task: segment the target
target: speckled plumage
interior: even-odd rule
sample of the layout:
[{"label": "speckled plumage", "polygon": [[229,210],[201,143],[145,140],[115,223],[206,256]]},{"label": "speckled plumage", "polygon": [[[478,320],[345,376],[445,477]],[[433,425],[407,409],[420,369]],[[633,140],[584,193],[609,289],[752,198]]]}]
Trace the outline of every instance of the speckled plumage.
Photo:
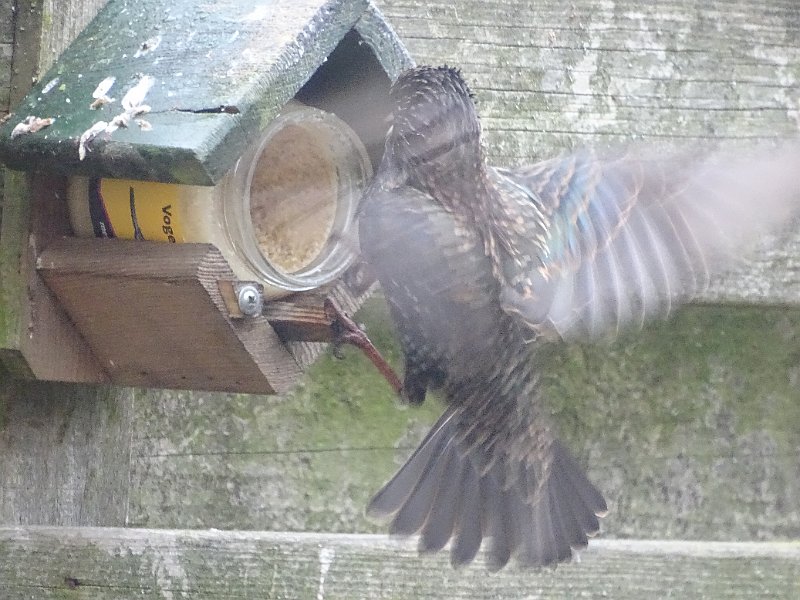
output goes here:
[{"label": "speckled plumage", "polygon": [[[447,404],[446,411],[411,458],[373,499],[369,512],[390,519],[393,533],[420,534],[420,549],[439,550],[450,540],[453,564],[471,562],[484,538],[490,538],[489,563],[500,568],[513,556],[522,564],[537,566],[566,561],[599,530],[598,517],[606,512],[605,500],[551,430],[537,378],[535,354],[543,342],[578,335],[595,335],[666,313],[675,303],[688,299],[704,285],[717,262],[751,230],[756,215],[764,224],[784,219],[800,186],[789,174],[798,162],[796,150],[785,161],[748,162],[740,177],[729,177],[726,163],[688,153],[673,158],[640,153],[599,158],[589,151],[515,170],[489,168],[485,163],[480,140],[480,126],[471,95],[459,72],[448,68],[419,67],[402,74],[391,90],[395,107],[382,164],[363,201],[359,231],[363,253],[379,278],[397,328],[405,358],[404,398],[412,403],[423,402],[428,390],[436,390]],[[759,190],[760,206],[752,207],[755,187]]]}]

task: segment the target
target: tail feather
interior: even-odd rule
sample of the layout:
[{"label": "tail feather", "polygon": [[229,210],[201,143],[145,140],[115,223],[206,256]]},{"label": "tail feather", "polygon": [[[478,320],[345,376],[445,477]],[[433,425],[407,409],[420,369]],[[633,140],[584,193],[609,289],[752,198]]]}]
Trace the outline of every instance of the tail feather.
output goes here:
[{"label": "tail feather", "polygon": [[451,563],[455,566],[463,565],[472,561],[476,555],[481,545],[483,537],[482,516],[482,495],[480,489],[480,480],[477,472],[469,461],[464,461],[463,477],[461,481],[459,502],[457,510],[456,525],[454,537],[451,547]]},{"label": "tail feather", "polygon": [[[569,485],[565,485],[563,491],[567,492],[566,488],[571,486],[572,491],[579,496],[584,506],[592,509],[591,514],[601,517],[605,516],[608,511],[605,500],[600,492],[592,483],[585,474],[582,468],[563,445],[556,439],[552,444],[553,460],[551,468],[563,474]],[[587,533],[599,533],[599,523],[595,528]]]},{"label": "tail feather", "polygon": [[551,487],[549,497],[551,510],[553,511],[553,516],[554,546],[558,551],[548,560],[548,564],[561,562],[569,560],[571,557],[573,549],[578,549],[579,545],[575,542],[575,538],[586,538],[585,534],[580,530],[576,523],[566,517],[564,509],[559,501],[553,487]]},{"label": "tail feather", "polygon": [[502,483],[497,476],[496,467],[481,478],[481,489],[484,500],[483,512],[486,522],[485,535],[491,539],[488,557],[490,570],[498,570],[507,564],[518,541],[516,537],[518,532],[515,526],[518,518],[513,495],[510,491],[505,491]]},{"label": "tail feather", "polygon": [[[573,549],[581,549],[587,547],[589,536],[596,534],[599,528],[599,521],[594,513],[583,510],[580,500],[570,494],[564,494],[561,502],[553,501],[559,510],[565,530],[574,534],[567,539]],[[558,498],[557,489],[565,489],[566,481],[565,475],[560,470],[555,470],[550,474],[554,479],[551,491],[554,501]]]},{"label": "tail feather", "polygon": [[449,424],[449,419],[445,419],[446,413],[429,432],[423,441],[404,465],[395,475],[372,499],[367,510],[368,515],[375,518],[385,518],[395,513],[404,505],[415,489],[418,483],[434,461],[438,461],[443,447],[452,437],[452,430]]},{"label": "tail feather", "polygon": [[532,565],[552,565],[566,549],[569,558],[571,551],[568,545],[564,545],[562,540],[558,545],[554,533],[552,508],[550,504],[550,494],[542,493],[532,507],[532,518],[528,521],[534,533],[533,542],[524,546],[520,558],[521,563]]},{"label": "tail feather", "polygon": [[462,481],[465,477],[464,471],[467,461],[452,451],[443,471],[437,495],[421,533],[419,544],[420,551],[427,552],[434,552],[442,549],[454,533],[459,508],[455,506],[460,502],[459,493],[463,489]]},{"label": "tail feather", "polygon": [[416,533],[424,525],[433,506],[435,501],[441,505],[437,498],[439,491],[443,489],[442,484],[445,476],[446,470],[454,454],[454,445],[450,439],[443,445],[435,459],[428,463],[410,495],[393,519],[390,530],[392,534],[401,535],[410,535]]},{"label": "tail feather", "polygon": [[538,556],[535,552],[537,548],[533,548],[534,552],[527,552],[520,557],[520,561],[524,564],[537,565],[549,565],[570,560],[573,548],[577,546],[576,539],[585,538],[585,534],[574,520],[567,516],[565,512],[565,507],[560,500],[560,491],[556,485],[551,484],[547,488],[547,492],[534,509],[534,523],[542,523],[542,529],[551,536],[549,540],[543,540],[538,546]]},{"label": "tail feather", "polygon": [[[487,448],[467,443],[458,430],[457,409],[447,411],[407,462],[373,499],[368,508],[369,515],[391,519],[391,533],[406,535],[421,532],[419,547],[421,551],[437,551],[451,541],[451,561],[455,566],[473,561],[485,537],[490,540],[487,558],[490,569],[501,569],[513,556],[524,566],[544,566],[570,560],[573,549],[585,548],[589,537],[599,532],[599,518],[607,512],[605,500],[562,444],[556,440],[550,444],[549,469],[525,462],[509,467],[510,456],[493,447],[493,460],[483,455]],[[544,482],[538,480],[537,473],[546,473]]]}]

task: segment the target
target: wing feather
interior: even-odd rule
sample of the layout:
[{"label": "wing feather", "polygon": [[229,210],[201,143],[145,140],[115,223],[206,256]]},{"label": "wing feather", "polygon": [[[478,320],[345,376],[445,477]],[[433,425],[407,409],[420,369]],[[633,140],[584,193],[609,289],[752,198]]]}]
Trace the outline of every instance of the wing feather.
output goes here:
[{"label": "wing feather", "polygon": [[[647,320],[668,314],[675,306],[694,297],[706,287],[711,276],[734,264],[765,231],[773,231],[800,210],[800,145],[788,142],[776,149],[737,154],[690,152],[668,154],[637,151],[600,158],[589,150],[527,167],[494,170],[494,182],[501,191],[493,221],[501,250],[501,271],[505,280],[502,296],[503,307],[538,333],[555,333],[562,338],[617,333],[625,325],[642,326]],[[519,216],[527,211],[538,219],[526,218],[527,227],[519,227]],[[511,219],[516,227],[502,227]],[[521,210],[520,204],[534,207]]]}]

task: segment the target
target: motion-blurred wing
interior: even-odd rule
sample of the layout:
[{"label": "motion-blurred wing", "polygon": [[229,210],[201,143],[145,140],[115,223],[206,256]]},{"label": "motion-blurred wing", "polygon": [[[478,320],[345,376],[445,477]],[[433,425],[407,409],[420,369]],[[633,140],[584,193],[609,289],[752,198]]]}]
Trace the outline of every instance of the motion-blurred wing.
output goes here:
[{"label": "motion-blurred wing", "polygon": [[616,332],[625,324],[641,325],[648,318],[665,315],[674,305],[692,298],[707,285],[710,276],[738,257],[761,234],[787,220],[800,204],[800,151],[796,145],[745,156],[692,153],[668,156],[632,152],[603,160],[589,151],[512,170],[495,170],[502,183],[506,220],[520,222],[518,203],[528,201],[539,210],[539,224],[527,229],[518,227],[505,242],[503,306],[508,312],[519,315],[534,331],[568,337]]}]

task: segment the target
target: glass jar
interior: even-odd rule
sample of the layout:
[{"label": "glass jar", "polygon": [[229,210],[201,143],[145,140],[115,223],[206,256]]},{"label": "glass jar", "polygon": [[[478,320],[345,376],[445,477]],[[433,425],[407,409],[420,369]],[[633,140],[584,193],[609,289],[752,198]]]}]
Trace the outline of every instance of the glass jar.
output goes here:
[{"label": "glass jar", "polygon": [[75,177],[70,180],[68,195],[71,222],[76,235],[163,241],[168,243],[205,242],[217,246],[239,279],[263,283],[267,298],[315,288],[334,280],[349,266],[358,251],[356,213],[361,194],[372,175],[372,167],[363,143],[347,124],[333,114],[292,102],[268,125],[253,145],[241,156],[228,174],[214,187],[194,186],[114,179]]}]

